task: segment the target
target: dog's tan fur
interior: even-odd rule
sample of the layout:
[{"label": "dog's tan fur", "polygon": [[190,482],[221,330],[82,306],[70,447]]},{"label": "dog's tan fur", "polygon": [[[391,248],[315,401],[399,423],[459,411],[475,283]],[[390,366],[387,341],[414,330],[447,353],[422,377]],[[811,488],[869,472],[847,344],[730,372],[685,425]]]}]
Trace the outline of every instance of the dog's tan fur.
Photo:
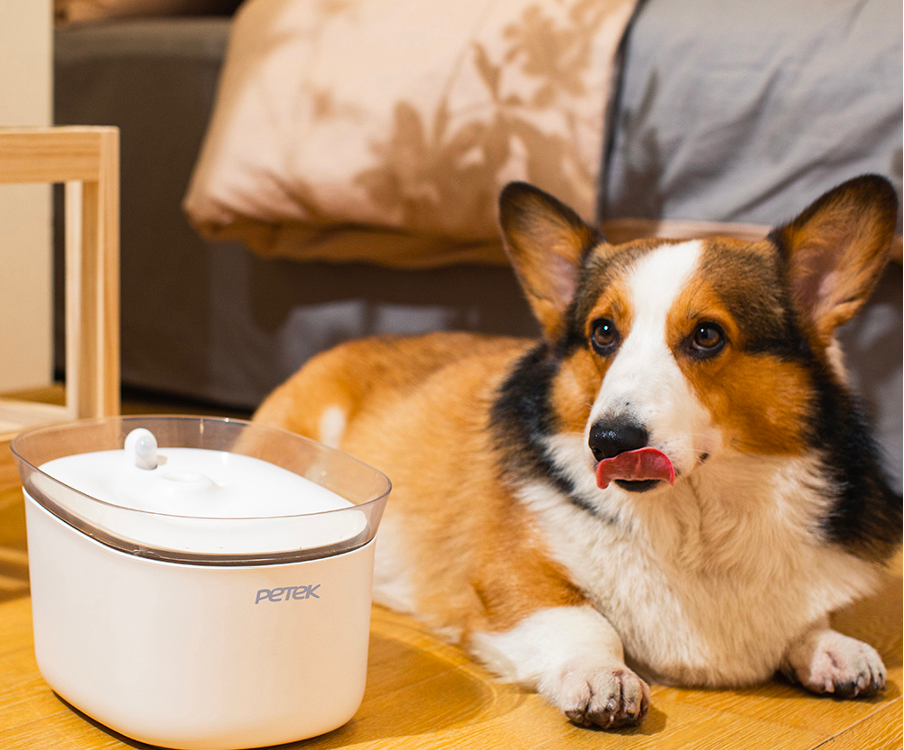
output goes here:
[{"label": "dog's tan fur", "polygon": [[[319,439],[319,422],[323,406],[341,407],[348,421],[341,446],[344,451],[376,467],[391,467],[393,513],[405,516],[411,523],[405,534],[418,567],[412,571],[412,584],[419,593],[418,610],[438,629],[453,629],[466,641],[469,633],[506,630],[538,608],[571,605],[583,600],[581,595],[547,554],[542,536],[524,507],[511,503],[507,490],[500,485],[495,452],[487,425],[489,403],[513,361],[522,355],[531,342],[463,334],[438,334],[416,339],[389,338],[347,343],[313,359],[306,368],[271,395],[254,419]],[[405,369],[389,366],[401,358],[409,364]],[[416,462],[410,453],[413,445],[419,446]],[[422,512],[423,503],[431,503],[431,512]],[[440,410],[443,420],[433,417]],[[507,564],[516,558],[520,565]]]},{"label": "dog's tan fur", "polygon": [[[891,187],[877,178],[861,178],[840,186],[761,243],[721,238],[689,243],[648,240],[616,246],[606,244],[568,208],[529,186],[513,186],[502,194],[502,225],[506,249],[542,330],[540,342],[454,333],[347,343],[313,359],[266,400],[254,419],[327,442],[389,474],[394,487],[377,546],[377,598],[414,614],[474,651],[497,671],[538,689],[578,724],[636,725],[648,710],[650,689],[624,662],[623,641],[639,669],[654,678],[714,686],[748,684],[782,670],[811,689],[869,695],[884,686],[884,666],[874,649],[828,629],[826,614],[874,586],[882,560],[899,542],[900,508],[868,467],[876,466],[867,435],[858,436],[854,462],[834,435],[819,434],[815,424],[862,430],[848,395],[833,332],[863,305],[888,257],[897,206]],[[673,487],[660,480],[654,490],[597,485],[593,427],[617,416],[648,421],[650,446],[670,452],[678,476]],[[694,348],[699,326],[725,334],[715,357]],[[601,319],[621,332],[612,349],[594,338]],[[864,492],[851,500],[851,481]]]}]

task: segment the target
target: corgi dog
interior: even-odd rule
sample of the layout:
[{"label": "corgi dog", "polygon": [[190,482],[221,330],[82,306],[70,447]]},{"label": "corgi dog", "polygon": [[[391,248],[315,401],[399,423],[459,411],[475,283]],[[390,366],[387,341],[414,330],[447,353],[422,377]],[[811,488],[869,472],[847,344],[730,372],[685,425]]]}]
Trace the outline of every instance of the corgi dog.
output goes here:
[{"label": "corgi dog", "polygon": [[613,245],[560,201],[530,185],[512,182],[500,195],[500,223],[505,248],[541,329],[538,340],[446,333],[352,341],[315,357],[264,401],[253,419],[333,445],[387,473],[394,485],[376,547],[375,601],[412,614],[469,651],[500,676],[534,689],[578,725],[612,728],[640,724],[649,709],[649,682],[714,687],[751,685],[783,673],[809,690],[841,697],[869,696],[885,688],[886,668],[874,648],[830,628],[829,613],[874,590],[901,539],[902,504],[883,479],[874,443],[849,386],[834,332],[861,308],[889,259],[898,208],[897,195],[884,177],[863,176],[842,184],[760,242],[714,237],[691,241],[648,239]]}]

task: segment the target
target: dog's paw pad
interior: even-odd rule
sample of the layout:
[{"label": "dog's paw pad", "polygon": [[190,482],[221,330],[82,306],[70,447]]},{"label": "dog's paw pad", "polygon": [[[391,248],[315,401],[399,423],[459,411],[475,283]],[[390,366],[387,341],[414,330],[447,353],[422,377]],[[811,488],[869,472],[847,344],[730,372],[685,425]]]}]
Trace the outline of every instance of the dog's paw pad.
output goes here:
[{"label": "dog's paw pad", "polygon": [[551,685],[550,696],[571,721],[582,726],[597,726],[608,728],[635,726],[641,723],[649,708],[650,696],[648,685],[630,670],[623,666],[580,667],[573,665],[561,671],[555,685]]}]

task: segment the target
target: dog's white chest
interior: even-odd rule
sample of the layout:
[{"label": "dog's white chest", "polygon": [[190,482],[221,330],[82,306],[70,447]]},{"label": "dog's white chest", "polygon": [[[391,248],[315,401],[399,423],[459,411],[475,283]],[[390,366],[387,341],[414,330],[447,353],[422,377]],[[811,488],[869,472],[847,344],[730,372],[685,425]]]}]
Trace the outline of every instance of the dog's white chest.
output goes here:
[{"label": "dog's white chest", "polygon": [[768,679],[775,672],[789,644],[816,620],[868,591],[875,582],[871,566],[832,548],[824,547],[785,519],[739,515],[733,526],[724,518],[718,526],[694,513],[663,509],[658,514],[624,514],[612,521],[598,519],[568,503],[553,490],[536,485],[521,494],[537,512],[555,556],[620,635],[630,662],[657,681],[716,686],[748,684]]},{"label": "dog's white chest", "polygon": [[767,679],[776,669],[789,642],[808,625],[824,613],[806,584],[787,575],[774,582],[763,579],[739,580],[730,574],[718,575],[686,570],[640,554],[624,545],[615,544],[610,547],[610,554],[620,573],[596,577],[583,582],[596,607],[608,618],[622,637],[628,657],[642,671],[662,682],[711,685],[740,684]]}]

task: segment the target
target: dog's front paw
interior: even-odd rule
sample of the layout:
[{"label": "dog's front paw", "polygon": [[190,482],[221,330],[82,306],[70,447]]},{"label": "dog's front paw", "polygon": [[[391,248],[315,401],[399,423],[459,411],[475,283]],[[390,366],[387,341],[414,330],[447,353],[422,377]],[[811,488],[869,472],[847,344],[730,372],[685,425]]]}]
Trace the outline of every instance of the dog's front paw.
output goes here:
[{"label": "dog's front paw", "polygon": [[869,697],[884,689],[886,684],[886,670],[881,658],[874,648],[865,643],[831,630],[824,630],[810,635],[791,649],[786,657],[782,672],[813,692],[829,694],[842,698]]},{"label": "dog's front paw", "polygon": [[648,685],[628,668],[622,665],[592,666],[575,662],[568,665],[545,684],[540,684],[540,690],[575,723],[582,726],[598,725],[604,729],[639,725],[646,715],[650,704],[650,693]]}]

